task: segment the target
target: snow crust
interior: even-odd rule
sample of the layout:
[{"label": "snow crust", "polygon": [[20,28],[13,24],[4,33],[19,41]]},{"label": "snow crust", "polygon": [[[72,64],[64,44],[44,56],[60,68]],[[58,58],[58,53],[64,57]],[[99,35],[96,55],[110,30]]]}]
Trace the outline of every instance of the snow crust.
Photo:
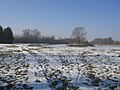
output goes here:
[{"label": "snow crust", "polygon": [[102,47],[98,46],[94,47],[69,47],[65,45],[42,45],[22,44],[8,44],[10,45],[1,44],[0,47],[0,90],[8,90],[6,89],[13,90],[19,89],[40,90],[63,90],[57,88],[62,88],[64,85],[66,89],[75,90],[111,90],[120,90],[120,47],[111,47],[113,46],[107,47]]}]

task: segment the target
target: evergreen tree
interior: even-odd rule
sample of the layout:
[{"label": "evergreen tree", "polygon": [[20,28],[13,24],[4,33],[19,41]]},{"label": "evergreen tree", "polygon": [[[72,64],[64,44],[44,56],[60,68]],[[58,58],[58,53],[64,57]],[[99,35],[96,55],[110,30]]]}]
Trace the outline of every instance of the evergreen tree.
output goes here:
[{"label": "evergreen tree", "polygon": [[12,29],[9,27],[8,27],[4,29],[4,43],[8,44],[12,44],[14,40]]},{"label": "evergreen tree", "polygon": [[1,25],[0,28],[0,43],[3,43],[3,29]]}]

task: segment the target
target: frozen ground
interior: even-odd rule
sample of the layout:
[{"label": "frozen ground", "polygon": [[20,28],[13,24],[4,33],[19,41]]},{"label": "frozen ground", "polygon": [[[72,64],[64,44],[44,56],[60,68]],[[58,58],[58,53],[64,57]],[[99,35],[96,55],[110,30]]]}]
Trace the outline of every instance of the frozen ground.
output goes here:
[{"label": "frozen ground", "polygon": [[100,46],[94,47],[79,48],[77,47],[68,47],[64,45],[37,45],[21,44],[5,45],[1,44],[0,47],[0,90],[120,90],[120,47],[98,47]]}]

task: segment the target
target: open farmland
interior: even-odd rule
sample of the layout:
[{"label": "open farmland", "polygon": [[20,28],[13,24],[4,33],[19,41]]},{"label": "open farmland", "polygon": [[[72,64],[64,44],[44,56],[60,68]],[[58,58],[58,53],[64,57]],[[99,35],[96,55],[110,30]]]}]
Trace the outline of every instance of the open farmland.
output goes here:
[{"label": "open farmland", "polygon": [[41,45],[23,44],[2,45],[2,43],[0,46],[0,90],[52,90],[106,90],[120,90],[120,47],[88,47],[84,48],[74,47],[68,47],[65,45]]}]

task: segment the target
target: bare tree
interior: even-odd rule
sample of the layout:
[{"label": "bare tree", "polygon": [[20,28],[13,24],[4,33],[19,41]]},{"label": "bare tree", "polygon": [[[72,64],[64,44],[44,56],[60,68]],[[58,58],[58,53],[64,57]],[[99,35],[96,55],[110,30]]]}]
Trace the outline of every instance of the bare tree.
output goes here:
[{"label": "bare tree", "polygon": [[30,37],[30,29],[26,29],[24,30],[23,31],[23,35],[21,36],[28,38]]},{"label": "bare tree", "polygon": [[86,37],[85,37],[87,33],[84,29],[83,27],[75,27],[77,28],[73,29],[72,33],[73,43],[80,44],[84,44],[85,40],[86,42]]},{"label": "bare tree", "polygon": [[35,30],[31,30],[31,34],[35,41],[36,39],[37,43],[41,37],[41,32],[37,29],[33,29]]},{"label": "bare tree", "polygon": [[29,29],[25,29],[24,31],[23,29],[23,35],[22,36],[26,42],[39,42],[39,40],[41,37],[41,32],[37,29],[32,29],[34,30]]},{"label": "bare tree", "polygon": [[31,39],[30,40],[31,35],[30,37],[30,31],[32,30],[28,29],[27,29],[23,30],[22,38],[23,36],[24,40],[25,41],[30,41]]}]

